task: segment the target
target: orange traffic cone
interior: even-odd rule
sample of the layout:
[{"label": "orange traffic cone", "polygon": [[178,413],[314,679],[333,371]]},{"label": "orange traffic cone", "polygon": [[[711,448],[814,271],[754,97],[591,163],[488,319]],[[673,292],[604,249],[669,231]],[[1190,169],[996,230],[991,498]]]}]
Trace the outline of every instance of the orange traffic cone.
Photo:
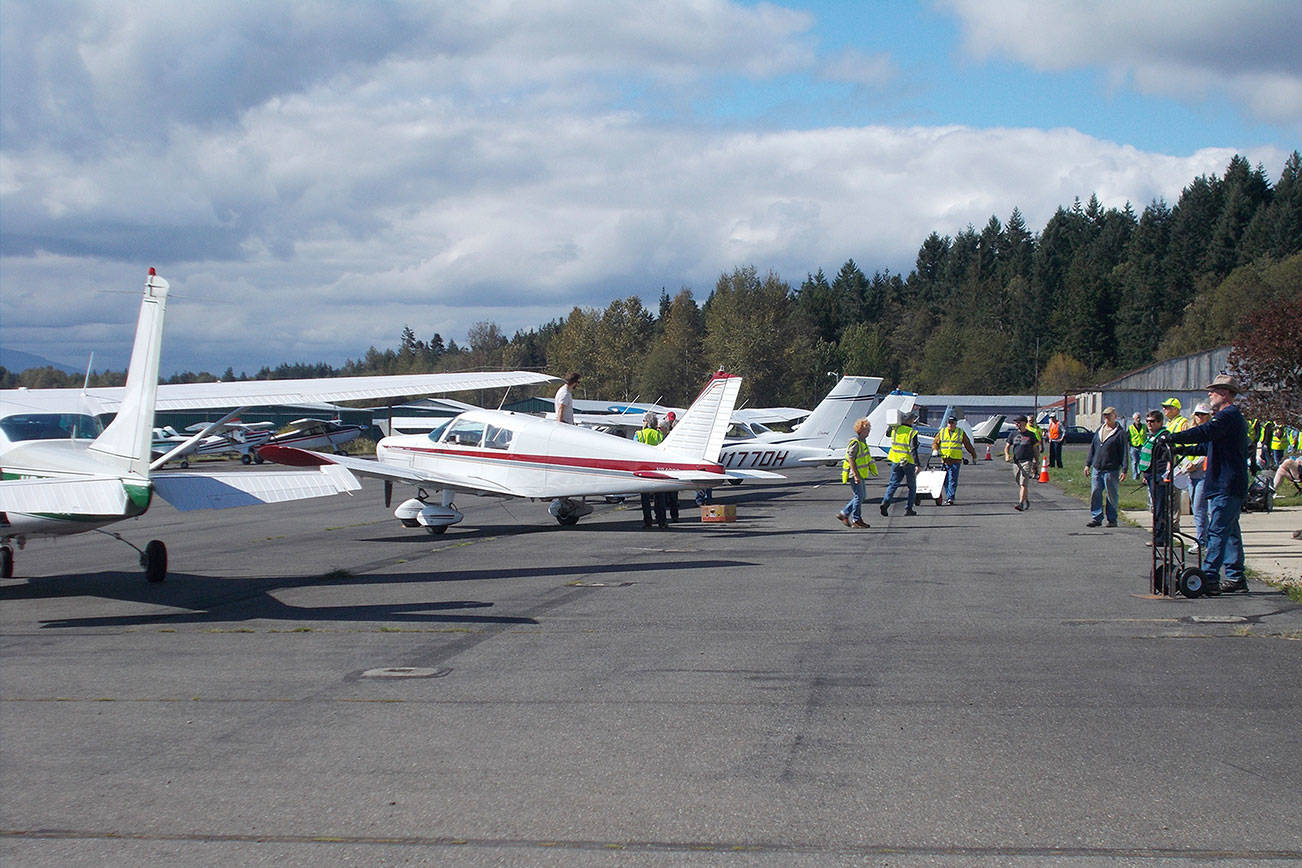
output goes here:
[{"label": "orange traffic cone", "polygon": [[1038,481],[1040,483],[1046,483],[1050,482],[1048,468],[1048,460],[1047,456],[1043,458]]},{"label": "orange traffic cone", "polygon": [[992,461],[991,447],[988,443],[984,459],[986,461]]}]

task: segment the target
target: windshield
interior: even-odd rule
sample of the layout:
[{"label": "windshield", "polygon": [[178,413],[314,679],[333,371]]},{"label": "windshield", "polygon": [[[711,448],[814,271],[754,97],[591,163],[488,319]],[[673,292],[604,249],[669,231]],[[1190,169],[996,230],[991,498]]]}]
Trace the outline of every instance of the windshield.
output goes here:
[{"label": "windshield", "polygon": [[84,414],[35,413],[29,414],[12,415],[0,420],[0,428],[10,442],[37,440],[51,440],[76,438],[93,439],[101,433],[102,428],[94,417]]}]

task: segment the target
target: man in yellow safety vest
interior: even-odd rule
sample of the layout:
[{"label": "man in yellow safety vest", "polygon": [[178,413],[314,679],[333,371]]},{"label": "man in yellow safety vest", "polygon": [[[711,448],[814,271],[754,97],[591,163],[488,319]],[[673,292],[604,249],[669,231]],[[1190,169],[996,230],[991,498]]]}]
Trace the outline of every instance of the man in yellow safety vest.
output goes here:
[{"label": "man in yellow safety vest", "polygon": [[977,459],[974,447],[966,432],[958,426],[956,416],[951,415],[944,426],[937,433],[932,443],[933,453],[939,453],[946,476],[943,492],[943,501],[945,505],[954,505],[959,473],[963,462],[963,450],[966,449],[971,455],[974,463]]},{"label": "man in yellow safety vest", "polygon": [[888,461],[892,466],[890,479],[880,506],[880,514],[887,518],[892,498],[901,483],[907,484],[908,492],[905,515],[910,516],[916,515],[914,508],[916,497],[916,471],[918,460],[918,440],[916,430],[912,427],[916,419],[916,413],[911,411],[901,416],[899,424],[894,426]]}]

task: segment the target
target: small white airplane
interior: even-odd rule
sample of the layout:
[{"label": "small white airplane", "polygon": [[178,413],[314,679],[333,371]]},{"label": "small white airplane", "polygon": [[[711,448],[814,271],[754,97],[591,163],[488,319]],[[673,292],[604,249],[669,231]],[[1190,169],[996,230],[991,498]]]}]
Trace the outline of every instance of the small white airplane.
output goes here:
[{"label": "small white airplane", "polygon": [[[658,447],[630,441],[579,426],[515,412],[476,409],[464,412],[427,434],[387,436],[376,445],[377,461],[267,445],[260,450],[266,459],[295,466],[341,465],[357,475],[384,479],[387,507],[394,481],[421,486],[418,496],[401,504],[393,514],[408,527],[424,527],[434,535],[463,519],[452,498],[458,492],[551,501],[548,512],[562,525],[571,526],[593,509],[579,498],[620,494],[665,492],[714,486],[737,478],[782,478],[779,474],[754,470],[727,470],[717,461],[730,415],[740,387],[740,377],[716,374],[673,430]],[[426,493],[424,485],[437,490],[436,497]]]},{"label": "small white airplane", "polygon": [[[190,434],[181,434],[169,426],[154,429],[152,450],[155,455],[168,455],[168,461],[177,461],[183,470],[189,467],[191,455],[218,455],[237,454],[243,464],[262,463],[262,459],[256,453],[256,448],[271,441],[274,426],[271,422],[245,423],[230,421],[214,427],[205,423],[197,423],[184,429]],[[192,435],[200,430],[206,433],[202,440],[195,441]]]},{"label": "small white airplane", "polygon": [[[223,423],[247,406],[386,397],[468,389],[488,389],[550,381],[555,378],[529,372],[444,374],[304,380],[259,381],[158,386],[158,375],[168,283],[151,269],[144,290],[125,387],[0,391],[0,576],[13,577],[15,543],[21,550],[30,539],[96,531],[108,534],[138,550],[148,581],[161,581],[166,577],[167,555],[164,543],[153,539],[142,550],[102,527],[144,514],[156,493],[181,511],[288,501],[355,491],[361,484],[343,467],[321,467],[314,471],[262,472],[154,473],[170,456],[150,460],[155,409],[196,409],[237,406]],[[115,410],[117,416],[100,434],[96,415]],[[205,429],[190,437],[196,443],[208,434]]]},{"label": "small white airplane", "polygon": [[720,463],[730,469],[778,468],[817,465],[837,465],[843,460],[856,420],[867,417],[872,424],[867,442],[874,457],[885,457],[891,440],[887,430],[899,414],[912,409],[915,395],[895,391],[878,401],[877,394],[882,378],[844,376],[803,422],[789,433],[773,431],[757,423],[734,423],[728,431],[732,438],[726,442],[719,457]]},{"label": "small white airplane", "polygon": [[[271,436],[269,443],[274,445],[289,446],[305,449],[322,449],[332,451],[339,455],[347,454],[343,447],[360,437],[366,430],[365,426],[353,424],[344,424],[339,419],[327,420],[306,418],[296,420],[290,424],[291,430]],[[255,460],[260,462],[264,459],[255,453]]]}]

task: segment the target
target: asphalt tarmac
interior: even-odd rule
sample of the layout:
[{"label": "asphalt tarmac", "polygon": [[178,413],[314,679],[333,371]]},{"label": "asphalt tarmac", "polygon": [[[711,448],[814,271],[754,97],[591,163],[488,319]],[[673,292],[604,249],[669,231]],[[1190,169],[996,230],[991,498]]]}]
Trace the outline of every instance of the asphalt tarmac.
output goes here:
[{"label": "asphalt tarmac", "polygon": [[17,578],[0,582],[0,857],[6,865],[188,864],[833,865],[1255,864],[1302,862],[1302,607],[1264,586],[1218,600],[1148,599],[1145,532],[1084,528],[1087,510],[1047,484],[1035,488],[1031,512],[1018,514],[1008,465],[982,462],[963,470],[957,507],[919,506],[915,517],[864,510],[871,530],[849,531],[833,518],[849,492],[826,470],[797,470],[788,481],[718,490],[718,500],[737,503],[736,524],[701,524],[685,498],[679,525],[643,531],[638,510],[602,503],[575,528],[559,528],[539,503],[461,497],[466,520],[441,537],[403,528],[382,508],[378,483],[353,497],[182,516],[160,502],[143,519],[114,528],[136,543],[165,539],[172,559],[166,583],[147,585],[128,547],[99,535],[35,542],[17,556]]}]

